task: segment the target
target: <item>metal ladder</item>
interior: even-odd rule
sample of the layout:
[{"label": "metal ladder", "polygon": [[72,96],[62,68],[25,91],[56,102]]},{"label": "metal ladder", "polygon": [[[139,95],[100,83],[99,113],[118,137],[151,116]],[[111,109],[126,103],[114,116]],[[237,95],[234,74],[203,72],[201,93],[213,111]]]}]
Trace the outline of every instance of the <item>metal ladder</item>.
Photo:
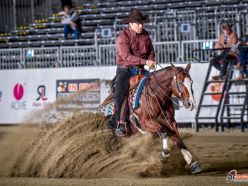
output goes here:
[{"label": "metal ladder", "polygon": [[[247,95],[248,89],[248,79],[243,79],[245,80],[230,80],[227,82],[227,86],[225,92],[225,94],[221,111],[220,120],[221,126],[221,130],[224,131],[224,127],[230,128],[232,123],[240,123],[241,125],[241,131],[244,132],[245,126],[245,115],[246,117],[246,122],[247,124],[248,116],[248,93]],[[233,86],[241,86],[239,85],[244,85],[245,90],[239,91],[234,91],[231,89],[235,87]],[[238,102],[240,103],[231,103],[234,101]],[[246,116],[245,114],[246,111]]]},{"label": "metal ladder", "polygon": [[[203,88],[201,94],[197,110],[195,118],[196,130],[198,132],[200,127],[203,124],[207,124],[209,125],[209,121],[206,123],[206,120],[214,121],[215,125],[215,130],[218,131],[219,131],[219,127],[220,123],[219,120],[219,116],[221,109],[221,108],[223,101],[225,91],[228,83],[232,76],[233,72],[231,65],[229,65],[227,70],[226,77],[225,79],[221,80],[210,80],[210,75],[212,67],[210,64],[209,65]],[[220,95],[220,99],[218,103],[214,104],[207,104],[204,102],[204,98],[212,95]],[[209,86],[213,84],[214,83],[223,83],[223,88],[220,92],[214,93],[216,92],[208,92],[207,90]],[[214,116],[201,116],[201,113],[205,110],[202,108],[210,108],[215,111]],[[214,126],[212,125],[211,127],[213,128]]]}]

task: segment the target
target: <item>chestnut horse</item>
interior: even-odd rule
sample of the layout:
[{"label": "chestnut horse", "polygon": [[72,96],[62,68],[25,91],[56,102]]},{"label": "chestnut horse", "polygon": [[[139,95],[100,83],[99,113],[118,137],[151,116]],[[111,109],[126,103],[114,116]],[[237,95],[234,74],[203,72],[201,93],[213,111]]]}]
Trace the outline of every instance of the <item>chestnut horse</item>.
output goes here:
[{"label": "chestnut horse", "polygon": [[[142,91],[139,102],[139,106],[136,110],[129,106],[130,112],[130,123],[132,124],[131,128],[135,131],[135,129],[144,134],[148,132],[153,133],[157,133],[163,137],[163,149],[160,154],[161,160],[166,159],[170,156],[170,149],[168,143],[169,138],[178,146],[183,156],[187,163],[191,168],[192,175],[201,172],[201,169],[197,162],[193,159],[191,153],[188,151],[179,134],[176,121],[175,120],[175,112],[173,104],[173,100],[171,98],[172,94],[182,101],[185,108],[189,109],[190,111],[194,109],[195,103],[192,87],[193,82],[189,74],[190,66],[192,65],[188,64],[185,69],[181,67],[177,67],[173,65],[151,73],[148,76],[145,84]],[[111,95],[102,103],[101,108],[108,104],[113,100]],[[133,82],[138,80],[138,75],[130,78],[130,87],[132,87]]]}]

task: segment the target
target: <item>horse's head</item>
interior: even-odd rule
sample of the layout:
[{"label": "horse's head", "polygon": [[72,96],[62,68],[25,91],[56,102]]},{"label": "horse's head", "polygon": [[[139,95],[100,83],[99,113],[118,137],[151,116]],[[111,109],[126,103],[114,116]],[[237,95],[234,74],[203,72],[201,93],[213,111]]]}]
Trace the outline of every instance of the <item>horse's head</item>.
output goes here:
[{"label": "horse's head", "polygon": [[172,85],[172,91],[175,96],[181,101],[183,102],[183,104],[187,109],[192,110],[194,109],[196,102],[194,98],[194,96],[192,86],[193,82],[189,74],[189,72],[191,65],[192,64],[188,63],[185,69],[181,67],[177,67],[173,65],[172,66],[175,72],[173,76]]}]

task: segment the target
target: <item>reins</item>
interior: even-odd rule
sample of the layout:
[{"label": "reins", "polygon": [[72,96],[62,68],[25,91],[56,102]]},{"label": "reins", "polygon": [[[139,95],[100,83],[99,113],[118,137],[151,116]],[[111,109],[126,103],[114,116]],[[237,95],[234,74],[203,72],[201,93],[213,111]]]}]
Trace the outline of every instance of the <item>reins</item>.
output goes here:
[{"label": "reins", "polygon": [[[173,129],[170,122],[169,121],[166,117],[166,115],[163,110],[161,105],[158,99],[159,97],[162,101],[163,100],[157,91],[154,91],[152,87],[151,88],[149,81],[150,81],[148,78],[145,94],[147,105],[147,106],[152,113],[153,115],[153,109],[152,109],[148,94],[148,87],[149,89],[151,94],[154,95],[155,98],[160,110],[163,117],[169,126],[172,131],[173,131]],[[179,106],[170,96],[166,94],[159,84],[155,73],[150,75],[151,76],[153,76],[156,84],[157,88],[159,88],[159,92],[160,92],[170,100],[176,105],[180,108],[184,107],[183,106]],[[180,71],[178,70],[174,73],[173,77],[175,81],[177,88],[177,90],[179,90],[179,86],[177,81],[176,76]],[[150,112],[148,112],[151,122],[153,122],[153,120]],[[158,135],[161,137],[160,133],[157,130]],[[161,65],[159,66],[163,69]]]},{"label": "reins", "polygon": [[[173,130],[170,124],[170,123],[166,117],[164,112],[160,104],[158,99],[157,98],[156,94],[152,88],[151,87],[149,83],[148,82],[148,86],[152,92],[155,97],[157,103],[162,114],[164,119],[166,120],[169,125],[169,126],[171,129],[172,130]],[[152,118],[150,112],[148,112],[149,114],[150,119],[152,122]],[[150,109],[152,112],[150,101],[149,102]],[[161,137],[161,136],[157,130],[158,135]],[[146,97],[148,98],[147,94],[147,90],[146,93]]]},{"label": "reins", "polygon": [[[162,91],[162,94],[172,101],[174,104],[180,108],[183,108],[183,106],[178,105],[171,97],[164,93],[164,91],[159,84],[157,80],[156,74],[154,74],[156,73],[152,74],[149,76],[153,76],[155,80],[155,82],[157,86],[160,90],[161,93]],[[182,93],[178,90],[180,89],[178,84],[178,80],[176,78],[177,73],[181,72],[180,71],[176,71],[176,73],[174,73],[173,77],[175,81],[177,90],[177,91],[180,95]],[[161,65],[160,65],[159,63],[160,67],[162,67]],[[161,68],[163,69],[165,68]]]}]

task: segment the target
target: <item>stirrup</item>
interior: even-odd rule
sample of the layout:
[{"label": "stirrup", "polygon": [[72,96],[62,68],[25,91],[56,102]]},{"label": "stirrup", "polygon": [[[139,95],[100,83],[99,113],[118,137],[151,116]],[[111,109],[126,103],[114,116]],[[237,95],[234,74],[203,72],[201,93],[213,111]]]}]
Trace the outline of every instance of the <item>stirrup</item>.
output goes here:
[{"label": "stirrup", "polygon": [[127,123],[128,122],[118,122],[117,128],[115,130],[115,134],[118,136],[123,137],[127,135],[127,125],[126,127]]}]

